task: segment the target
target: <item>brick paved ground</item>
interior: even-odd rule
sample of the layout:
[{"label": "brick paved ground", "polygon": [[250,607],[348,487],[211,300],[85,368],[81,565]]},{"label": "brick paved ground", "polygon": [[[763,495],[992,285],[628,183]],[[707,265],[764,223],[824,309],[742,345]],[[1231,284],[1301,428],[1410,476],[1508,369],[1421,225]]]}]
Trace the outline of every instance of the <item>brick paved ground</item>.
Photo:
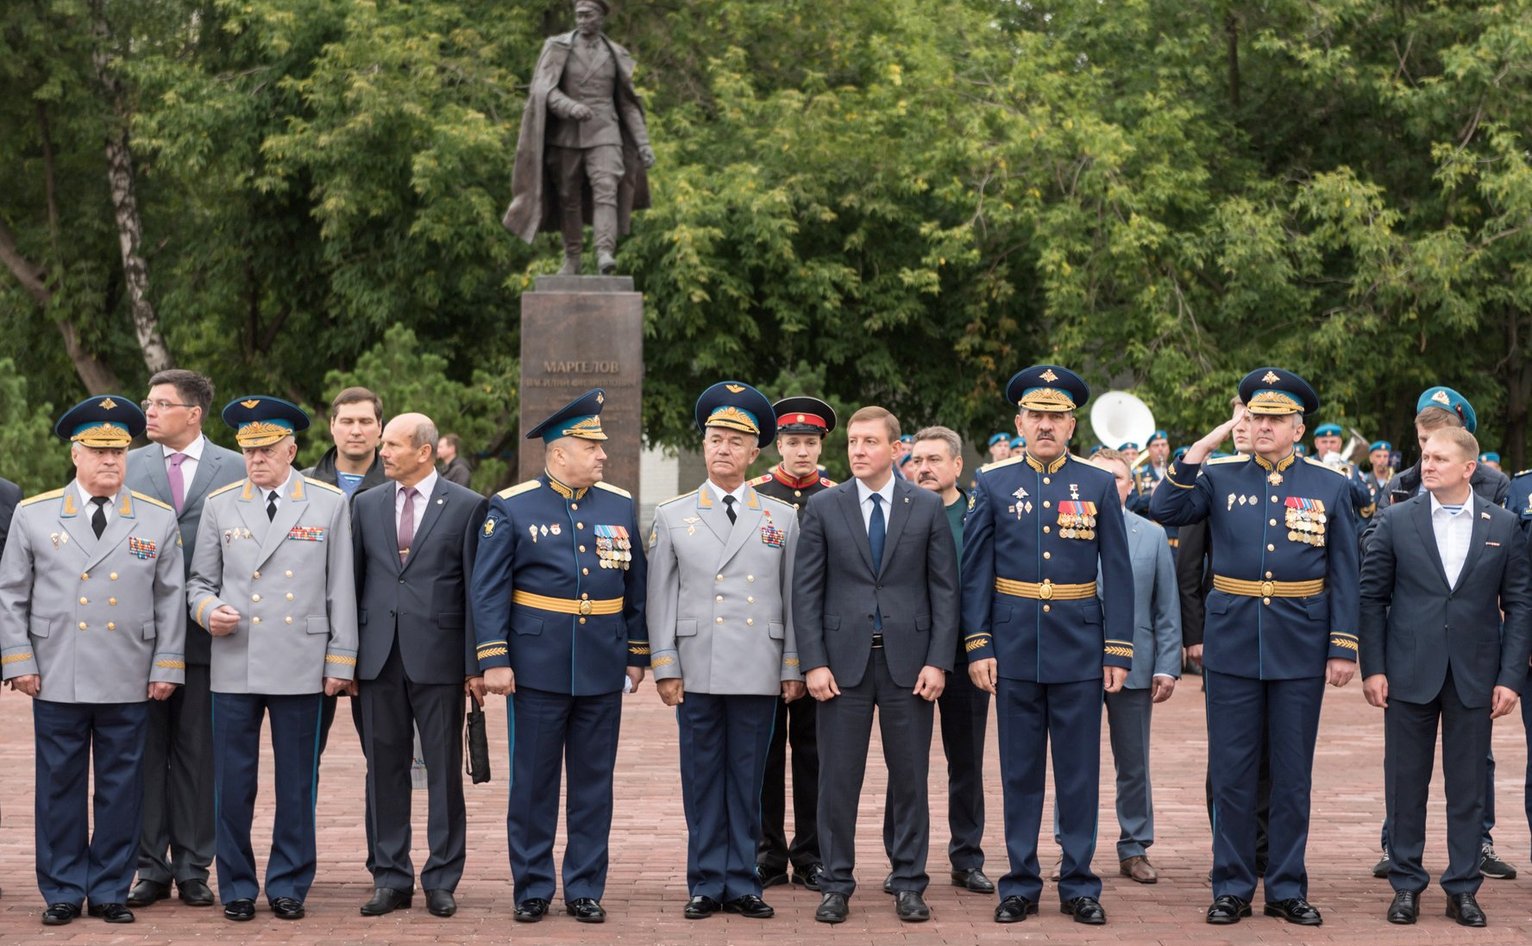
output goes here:
[{"label": "brick paved ground", "polygon": [[[811,921],[817,895],[778,887],[767,894],[779,915],[767,922],[718,917],[696,923],[683,919],[685,854],[673,716],[659,705],[650,681],[626,703],[611,873],[605,904],[612,915],[606,926],[586,926],[557,915],[535,926],[513,925],[506,855],[503,709],[495,707],[495,781],[468,789],[470,825],[469,873],[458,891],[462,911],[449,921],[430,916],[422,907],[373,920],[356,915],[371,886],[362,866],[362,763],[344,711],[323,766],[319,804],[320,875],[310,895],[306,921],[281,923],[262,910],[251,924],[230,924],[215,909],[196,910],[172,901],[139,911],[134,926],[112,927],[86,918],[64,928],[43,928],[33,869],[31,715],[25,698],[7,691],[0,700],[0,791],[4,809],[0,845],[0,944],[41,943],[543,943],[742,944],[805,941],[838,946],[975,944],[1023,941],[1144,944],[1221,943],[1525,943],[1532,939],[1532,876],[1521,785],[1526,753],[1521,724],[1514,715],[1496,729],[1501,826],[1495,835],[1502,854],[1526,872],[1515,881],[1486,881],[1480,897],[1492,923],[1486,931],[1463,930],[1444,918],[1440,891],[1427,893],[1419,927],[1391,927],[1381,919],[1391,894],[1386,882],[1370,878],[1381,811],[1382,714],[1365,706],[1358,684],[1329,694],[1320,734],[1310,851],[1311,898],[1326,914],[1323,928],[1304,931],[1258,915],[1233,928],[1211,928],[1201,921],[1206,901],[1209,834],[1203,807],[1205,748],[1200,695],[1194,678],[1156,712],[1153,760],[1159,841],[1151,852],[1163,876],[1158,886],[1138,886],[1115,875],[1110,775],[1103,781],[1103,830],[1095,867],[1105,876],[1104,902],[1112,921],[1104,928],[1078,927],[1057,912],[1055,891],[1044,889],[1044,914],[1017,926],[999,927],[990,919],[995,900],[945,886],[944,779],[933,776],[933,884],[928,896],[935,918],[927,924],[901,925],[877,887],[887,867],[877,839],[881,820],[881,770],[871,766],[861,813],[860,877],[865,890],[853,899],[851,921],[833,929]],[[992,728],[990,742],[991,821],[985,836],[991,877],[1004,872]],[[1427,867],[1438,873],[1445,865],[1439,790],[1432,813]],[[255,827],[258,852],[270,829],[269,758]],[[415,833],[424,843],[423,795]],[[939,745],[933,751],[933,774],[942,771]]]}]

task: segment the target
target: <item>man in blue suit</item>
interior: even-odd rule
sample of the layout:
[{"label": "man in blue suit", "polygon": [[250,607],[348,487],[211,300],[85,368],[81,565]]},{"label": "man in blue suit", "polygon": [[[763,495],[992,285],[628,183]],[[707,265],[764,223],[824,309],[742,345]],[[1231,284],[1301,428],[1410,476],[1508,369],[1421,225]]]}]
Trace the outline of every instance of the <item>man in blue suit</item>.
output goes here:
[{"label": "man in blue suit", "polygon": [[1475,495],[1469,485],[1478,452],[1477,440],[1462,427],[1436,430],[1423,446],[1420,468],[1425,494],[1390,507],[1372,535],[1362,575],[1361,650],[1367,702],[1385,710],[1385,785],[1391,837],[1390,881],[1396,892],[1386,916],[1390,923],[1414,924],[1421,895],[1430,880],[1422,864],[1426,806],[1440,722],[1447,803],[1448,868],[1440,880],[1448,896],[1446,915],[1464,926],[1483,927],[1487,920],[1475,897],[1481,882],[1481,839],[1492,721],[1514,709],[1524,682],[1532,638],[1532,587],[1517,516]]},{"label": "man in blue suit", "polygon": [[637,687],[651,658],[644,617],[646,562],[631,494],[602,482],[605,434],[599,420],[606,392],[593,388],[531,429],[526,438],[541,437],[547,446],[545,474],[495,495],[481,529],[469,594],[479,663],[488,692],[509,695],[511,761],[508,830],[516,921],[537,922],[546,914],[556,886],[553,858],[562,766],[568,769],[566,818],[568,835],[562,874],[566,911],[581,922],[603,923],[613,783],[624,686]]},{"label": "man in blue suit", "polygon": [[[1105,703],[1116,775],[1116,809],[1120,832],[1117,848],[1120,874],[1138,883],[1155,884],[1159,876],[1146,855],[1155,838],[1149,766],[1152,705],[1170,699],[1181,671],[1181,638],[1180,603],[1173,558],[1162,527],[1125,508],[1124,512],[1134,583],[1133,665],[1121,691],[1106,694]],[[1119,495],[1125,504],[1135,485],[1127,458],[1112,450],[1103,450],[1090,461],[1114,476]]]},{"label": "man in blue suit", "polygon": [[966,525],[962,558],[962,622],[971,680],[981,689],[995,695],[1009,870],[1000,880],[996,923],[1020,922],[1037,911],[1042,884],[1037,855],[1048,744],[1052,740],[1060,841],[1063,848],[1059,889],[1062,911],[1081,924],[1105,924],[1100,881],[1090,868],[1096,842],[1102,693],[1120,690],[1132,661],[1133,580],[1120,497],[1110,474],[1066,452],[1075,428],[1074,411],[1089,399],[1089,389],[1076,373],[1056,365],[1037,365],[1015,374],[1007,385],[1007,400],[1017,406],[1017,426],[1027,441],[1022,454],[980,469]]},{"label": "man in blue suit", "polygon": [[[1203,661],[1209,737],[1209,767],[1214,796],[1213,901],[1206,914],[1210,924],[1231,924],[1250,914],[1255,887],[1257,783],[1262,746],[1270,754],[1271,796],[1265,913],[1299,925],[1320,925],[1323,917],[1307,900],[1306,848],[1313,758],[1324,685],[1345,686],[1354,674],[1357,651],[1357,551],[1350,484],[1344,475],[1315,460],[1299,459],[1296,449],[1304,433],[1302,414],[1318,410],[1319,398],[1304,379],[1280,368],[1258,368],[1241,380],[1241,404],[1230,419],[1199,440],[1169,470],[1150,507],[1157,521],[1181,526],[1207,519],[1214,578],[1207,602]],[[1248,412],[1253,454],[1207,460]]]}]

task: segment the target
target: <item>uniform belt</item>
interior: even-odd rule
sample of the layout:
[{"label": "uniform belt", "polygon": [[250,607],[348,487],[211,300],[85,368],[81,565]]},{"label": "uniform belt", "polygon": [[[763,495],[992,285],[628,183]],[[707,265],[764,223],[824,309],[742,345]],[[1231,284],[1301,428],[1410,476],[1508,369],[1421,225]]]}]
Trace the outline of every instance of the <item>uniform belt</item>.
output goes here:
[{"label": "uniform belt", "polygon": [[1018,581],[996,577],[994,584],[995,590],[1001,593],[1017,597],[1039,600],[1081,600],[1096,596],[1097,588],[1095,581],[1081,584],[1060,584],[1046,580],[1040,583]]},{"label": "uniform belt", "polygon": [[574,615],[606,615],[622,613],[624,602],[623,598],[593,600],[589,599],[568,599],[545,596],[516,589],[512,596],[513,603],[542,610]]},{"label": "uniform belt", "polygon": [[1256,581],[1235,579],[1215,574],[1213,581],[1213,589],[1230,594],[1253,597],[1268,598],[1272,597],[1295,598],[1308,597],[1320,594],[1325,590],[1325,579],[1292,582],[1280,581]]}]

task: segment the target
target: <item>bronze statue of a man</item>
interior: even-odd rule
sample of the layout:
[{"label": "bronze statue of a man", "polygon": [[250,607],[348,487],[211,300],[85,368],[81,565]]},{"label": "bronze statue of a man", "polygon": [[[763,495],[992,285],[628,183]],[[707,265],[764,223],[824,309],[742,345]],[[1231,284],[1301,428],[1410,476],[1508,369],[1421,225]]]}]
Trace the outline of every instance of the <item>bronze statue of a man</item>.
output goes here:
[{"label": "bronze statue of a man", "polygon": [[565,258],[561,274],[579,274],[585,222],[592,224],[600,273],[614,272],[617,236],[628,233],[631,211],[650,206],[646,169],[654,164],[642,105],[632,83],[634,61],[628,52],[601,32],[609,7],[606,0],[575,0],[576,30],[547,38],[535,68],[521,126],[513,172],[513,199],[503,219],[504,226],[529,244],[540,231],[557,231],[563,234]]}]

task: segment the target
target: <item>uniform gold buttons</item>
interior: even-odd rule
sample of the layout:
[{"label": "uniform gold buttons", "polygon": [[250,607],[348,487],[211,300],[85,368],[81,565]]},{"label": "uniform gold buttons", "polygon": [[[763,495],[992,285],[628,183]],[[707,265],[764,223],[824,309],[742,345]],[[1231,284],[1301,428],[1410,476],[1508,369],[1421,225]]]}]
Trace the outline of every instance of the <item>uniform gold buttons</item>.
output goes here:
[{"label": "uniform gold buttons", "polygon": [[1046,508],[1051,508],[1051,502],[1045,499],[1042,504],[1043,508],[1048,509]]},{"label": "uniform gold buttons", "polygon": [[583,529],[584,527],[583,522],[578,522],[576,523],[577,529]]},{"label": "uniform gold buttons", "polygon": [[109,605],[113,606],[117,605],[118,601],[114,596],[108,599]]},{"label": "uniform gold buttons", "polygon": [[579,552],[583,553],[586,552],[586,546],[582,545],[578,546]]},{"label": "uniform gold buttons", "polygon": [[720,616],[715,618],[715,624],[723,624],[723,617]]},{"label": "uniform gold buttons", "polygon": [[589,575],[589,571],[588,567],[586,568],[582,568],[582,575]]},{"label": "uniform gold buttons", "polygon": [[115,622],[108,622],[107,627],[108,631],[115,631],[116,627]]},{"label": "uniform gold buttons", "polygon": [[589,594],[587,593],[582,593],[581,595],[581,599],[584,600],[588,600],[589,598]]},{"label": "uniform gold buttons", "polygon": [[1042,610],[1046,613],[1051,611],[1051,605],[1047,604],[1042,605]]},{"label": "uniform gold buttons", "polygon": [[253,624],[259,624],[262,620],[260,616],[255,616],[251,619]]},{"label": "uniform gold buttons", "polygon": [[256,580],[260,579],[261,575],[260,571],[256,571],[252,573],[252,578]]},{"label": "uniform gold buttons", "polygon": [[1263,574],[1266,579],[1270,579],[1273,577],[1273,573],[1270,571],[1268,571]]},{"label": "uniform gold buttons", "polygon": [[294,600],[294,594],[290,592],[285,595],[286,600],[290,601]]},{"label": "uniform gold buttons", "polygon": [[260,594],[256,593],[251,595],[251,600],[254,602],[260,602],[261,598]]},{"label": "uniform gold buttons", "polygon": [[82,573],[80,577],[81,580],[84,581],[88,580],[90,576],[88,573]]},{"label": "uniform gold buttons", "polygon": [[294,572],[291,570],[285,570],[285,577],[290,578],[294,577]]},{"label": "uniform gold buttons", "polygon": [[753,618],[747,618],[746,622],[748,626],[753,626]]},{"label": "uniform gold buttons", "polygon": [[1051,559],[1051,552],[1047,551],[1043,551],[1043,557],[1046,561]]},{"label": "uniform gold buttons", "polygon": [[719,582],[723,581],[724,577],[721,573],[715,576],[715,581],[719,581]]},{"label": "uniform gold buttons", "polygon": [[79,600],[79,604],[84,605],[88,605],[88,599],[85,597],[81,597]]},{"label": "uniform gold buttons", "polygon": [[1050,533],[1051,531],[1050,527],[1046,525],[1042,526],[1042,531],[1046,534]]},{"label": "uniform gold buttons", "polygon": [[801,497],[802,494],[800,490],[794,490],[794,497],[796,498]]},{"label": "uniform gold buttons", "polygon": [[1278,502],[1278,497],[1274,496],[1271,496],[1270,499],[1271,502],[1274,503]]},{"label": "uniform gold buttons", "polygon": [[715,596],[715,601],[720,602],[724,601],[724,596],[720,594]]},{"label": "uniform gold buttons", "polygon": [[752,596],[747,596],[747,603],[754,603],[756,599]]},{"label": "uniform gold buttons", "polygon": [[1042,481],[1045,485],[1050,485],[1052,480],[1048,477],[1044,477]]},{"label": "uniform gold buttons", "polygon": [[1267,549],[1267,551],[1274,551],[1274,544],[1268,544]]},{"label": "uniform gold buttons", "polygon": [[87,625],[86,622],[79,622],[78,629],[83,630],[87,629]]},{"label": "uniform gold buttons", "polygon": [[583,625],[587,623],[587,618],[581,617],[577,619],[579,624]]},{"label": "uniform gold buttons", "polygon": [[1269,520],[1269,525],[1271,526],[1275,526],[1277,525],[1277,521],[1273,518],[1273,519]]},{"label": "uniform gold buttons", "polygon": [[1263,599],[1263,605],[1269,606],[1272,600],[1268,597]]},{"label": "uniform gold buttons", "polygon": [[756,579],[754,575],[747,575],[747,582],[754,582]]},{"label": "uniform gold buttons", "polygon": [[578,510],[578,503],[573,503],[573,501],[570,505],[571,510]]},{"label": "uniform gold buttons", "polygon": [[285,623],[289,624],[293,624],[293,619],[290,615],[285,618]]},{"label": "uniform gold buttons", "polygon": [[109,579],[113,581],[118,580],[118,573],[112,571],[109,575]]}]

